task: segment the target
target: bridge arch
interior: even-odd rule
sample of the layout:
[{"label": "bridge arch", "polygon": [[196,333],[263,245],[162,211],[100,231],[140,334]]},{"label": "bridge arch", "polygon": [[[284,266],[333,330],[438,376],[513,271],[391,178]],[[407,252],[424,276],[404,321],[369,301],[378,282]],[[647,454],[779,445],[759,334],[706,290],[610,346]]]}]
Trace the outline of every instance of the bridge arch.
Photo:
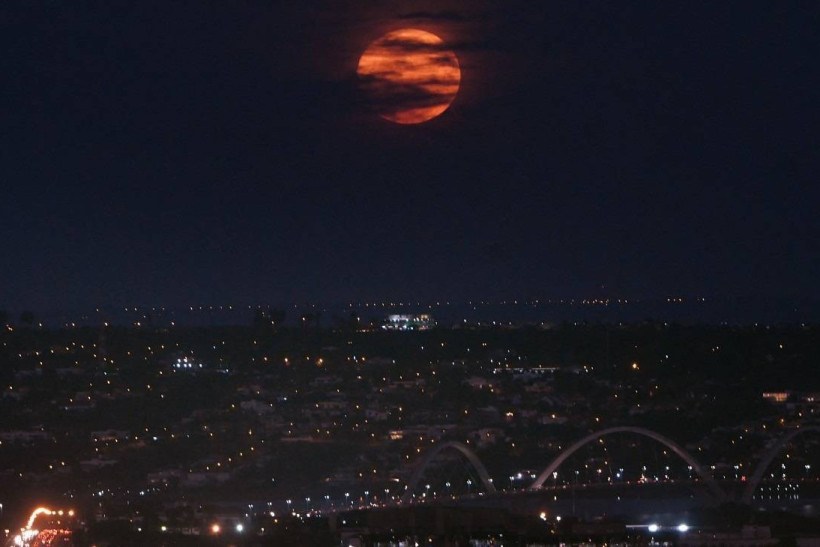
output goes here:
[{"label": "bridge arch", "polygon": [[718,501],[725,500],[725,494],[708,471],[703,468],[689,453],[670,439],[653,431],[639,427],[621,426],[608,428],[588,435],[576,442],[557,456],[537,478],[530,488],[532,490],[539,490],[545,482],[560,466],[567,459],[578,450],[587,444],[593,442],[601,437],[617,433],[631,433],[643,436],[656,441],[670,449],[690,466],[704,482],[710,490],[713,496]]},{"label": "bridge arch", "polygon": [[750,505],[755,491],[761,482],[766,471],[780,452],[796,437],[805,433],[816,432],[820,432],[820,426],[814,426],[799,427],[783,436],[771,445],[758,464],[751,478],[744,489],[740,502]]},{"label": "bridge arch", "polygon": [[488,493],[495,493],[496,489],[485,467],[476,454],[470,448],[463,444],[455,441],[451,441],[439,445],[426,453],[425,457],[421,461],[408,482],[406,490],[402,496],[401,500],[405,502],[410,500],[424,473],[431,462],[443,451],[452,449],[458,451],[465,457],[475,470]]}]

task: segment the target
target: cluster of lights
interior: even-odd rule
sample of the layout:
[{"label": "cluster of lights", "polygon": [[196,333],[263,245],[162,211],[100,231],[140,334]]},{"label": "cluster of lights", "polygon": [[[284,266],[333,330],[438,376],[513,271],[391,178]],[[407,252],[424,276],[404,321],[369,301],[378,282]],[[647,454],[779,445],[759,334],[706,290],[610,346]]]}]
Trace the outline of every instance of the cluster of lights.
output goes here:
[{"label": "cluster of lights", "polygon": [[[215,523],[211,525],[210,530],[211,534],[216,535],[221,534],[223,530],[221,525],[219,523]],[[238,522],[234,527],[235,533],[243,533],[245,529],[244,524]]]},{"label": "cluster of lights", "polygon": [[[689,525],[685,523],[681,523],[669,529],[674,530],[681,533],[687,533],[690,529]],[[645,526],[648,532],[653,533],[653,534],[663,530],[663,527],[656,523],[652,523]]]},{"label": "cluster of lights", "polygon": [[435,322],[431,316],[427,314],[413,315],[407,315],[396,314],[388,316],[386,323],[381,327],[385,330],[414,331],[428,330],[435,326]]},{"label": "cluster of lights", "polygon": [[[543,521],[547,521],[548,519],[548,514],[546,511],[542,511],[541,513],[540,511],[539,518]],[[559,515],[555,515],[555,520],[556,522],[560,522],[563,518]]]},{"label": "cluster of lights", "polygon": [[[32,544],[41,534],[40,530],[33,528],[35,522],[41,515],[50,516],[63,516],[74,517],[75,513],[73,510],[63,511],[65,510],[54,510],[44,507],[38,507],[30,515],[25,527],[21,529],[20,533],[13,538],[13,545],[20,547],[26,547]],[[64,534],[69,534],[70,532],[66,530],[46,530],[49,534],[53,536]]]},{"label": "cluster of lights", "polygon": [[173,366],[173,368],[177,370],[188,369],[203,369],[203,364],[199,363],[195,363],[186,356],[177,359]]},{"label": "cluster of lights", "polygon": [[13,540],[14,545],[22,547],[26,546],[33,542],[39,534],[39,530],[33,529],[23,529],[20,534],[16,535]]}]

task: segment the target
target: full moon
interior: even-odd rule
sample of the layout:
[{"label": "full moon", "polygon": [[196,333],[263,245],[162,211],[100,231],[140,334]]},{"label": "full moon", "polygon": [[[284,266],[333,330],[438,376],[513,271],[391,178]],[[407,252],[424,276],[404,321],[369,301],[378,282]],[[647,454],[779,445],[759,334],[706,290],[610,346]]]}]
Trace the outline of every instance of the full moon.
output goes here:
[{"label": "full moon", "polygon": [[401,124],[416,124],[428,121],[442,114],[451,104],[459,89],[461,74],[457,57],[438,36],[426,31],[415,29],[402,29],[388,33],[370,44],[359,59],[357,75],[374,111],[387,120]]}]

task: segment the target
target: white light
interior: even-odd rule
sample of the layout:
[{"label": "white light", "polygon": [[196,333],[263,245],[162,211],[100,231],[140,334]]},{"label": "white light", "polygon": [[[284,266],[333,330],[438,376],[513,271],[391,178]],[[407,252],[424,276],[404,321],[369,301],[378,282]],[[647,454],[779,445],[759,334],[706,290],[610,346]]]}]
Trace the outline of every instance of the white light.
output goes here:
[{"label": "white light", "polygon": [[680,532],[684,533],[688,531],[689,530],[689,526],[687,524],[683,523],[677,526],[677,530]]},{"label": "white light", "polygon": [[240,524],[237,524],[235,528],[237,532],[241,533],[242,531],[243,533],[244,528],[243,524],[239,523]]},{"label": "white light", "polygon": [[653,523],[648,526],[648,530],[650,533],[654,533],[658,531],[659,530],[659,526],[658,525]]}]

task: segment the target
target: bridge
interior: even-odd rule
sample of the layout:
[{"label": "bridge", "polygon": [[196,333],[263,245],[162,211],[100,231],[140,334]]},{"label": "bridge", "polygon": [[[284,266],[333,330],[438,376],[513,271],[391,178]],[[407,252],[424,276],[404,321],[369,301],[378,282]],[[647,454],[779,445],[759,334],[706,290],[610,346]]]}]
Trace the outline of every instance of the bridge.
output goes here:
[{"label": "bridge", "polygon": [[[525,488],[512,491],[499,491],[478,455],[468,446],[462,443],[452,441],[441,444],[430,450],[417,462],[400,498],[401,503],[421,502],[415,495],[425,474],[442,454],[454,454],[464,459],[478,478],[478,483],[483,489],[481,494],[485,499],[495,497],[531,495],[550,490],[546,485],[547,481],[554,476],[564,462],[586,445],[594,443],[607,436],[625,434],[637,435],[651,440],[668,449],[687,464],[697,477],[708,493],[708,503],[717,504],[728,502],[736,502],[748,505],[753,504],[755,493],[765,478],[767,471],[781,453],[799,436],[809,433],[820,433],[820,425],[806,425],[790,431],[771,443],[758,462],[753,473],[748,480],[733,487],[729,493],[714,478],[708,468],[703,465],[690,453],[669,438],[657,432],[640,427],[626,426],[611,427],[594,432],[580,439],[561,452],[540,472],[532,483]],[[615,486],[604,484],[603,488]]]},{"label": "bridge", "polygon": [[[647,541],[649,536],[667,530],[667,539],[690,530],[687,520],[693,508],[693,490],[705,496],[698,505],[718,505],[729,502],[763,506],[765,502],[758,491],[775,461],[796,438],[805,434],[820,432],[820,426],[808,425],[787,432],[770,443],[759,458],[749,479],[722,483],[688,451],[666,436],[648,429],[629,426],[610,427],[586,435],[564,449],[537,474],[527,474],[533,481],[523,487],[504,490],[498,487],[476,452],[467,444],[451,441],[440,444],[423,454],[414,466],[400,498],[375,505],[366,504],[329,514],[331,525],[343,538],[356,539],[362,546],[405,538],[421,539],[439,545],[453,544],[456,531],[458,540],[476,537],[505,537],[526,538],[537,543],[587,541],[594,536],[602,542],[623,541]],[[630,435],[644,438],[663,447],[688,466],[690,478],[686,480],[603,482],[587,484],[557,484],[558,470],[574,455],[586,446],[615,435]],[[454,464],[463,480],[465,469],[478,490],[467,494],[438,497],[430,489],[428,470]],[[629,488],[641,492],[636,496],[629,496]],[[634,519],[630,526],[622,518]],[[580,509],[576,513],[576,500]]]}]

